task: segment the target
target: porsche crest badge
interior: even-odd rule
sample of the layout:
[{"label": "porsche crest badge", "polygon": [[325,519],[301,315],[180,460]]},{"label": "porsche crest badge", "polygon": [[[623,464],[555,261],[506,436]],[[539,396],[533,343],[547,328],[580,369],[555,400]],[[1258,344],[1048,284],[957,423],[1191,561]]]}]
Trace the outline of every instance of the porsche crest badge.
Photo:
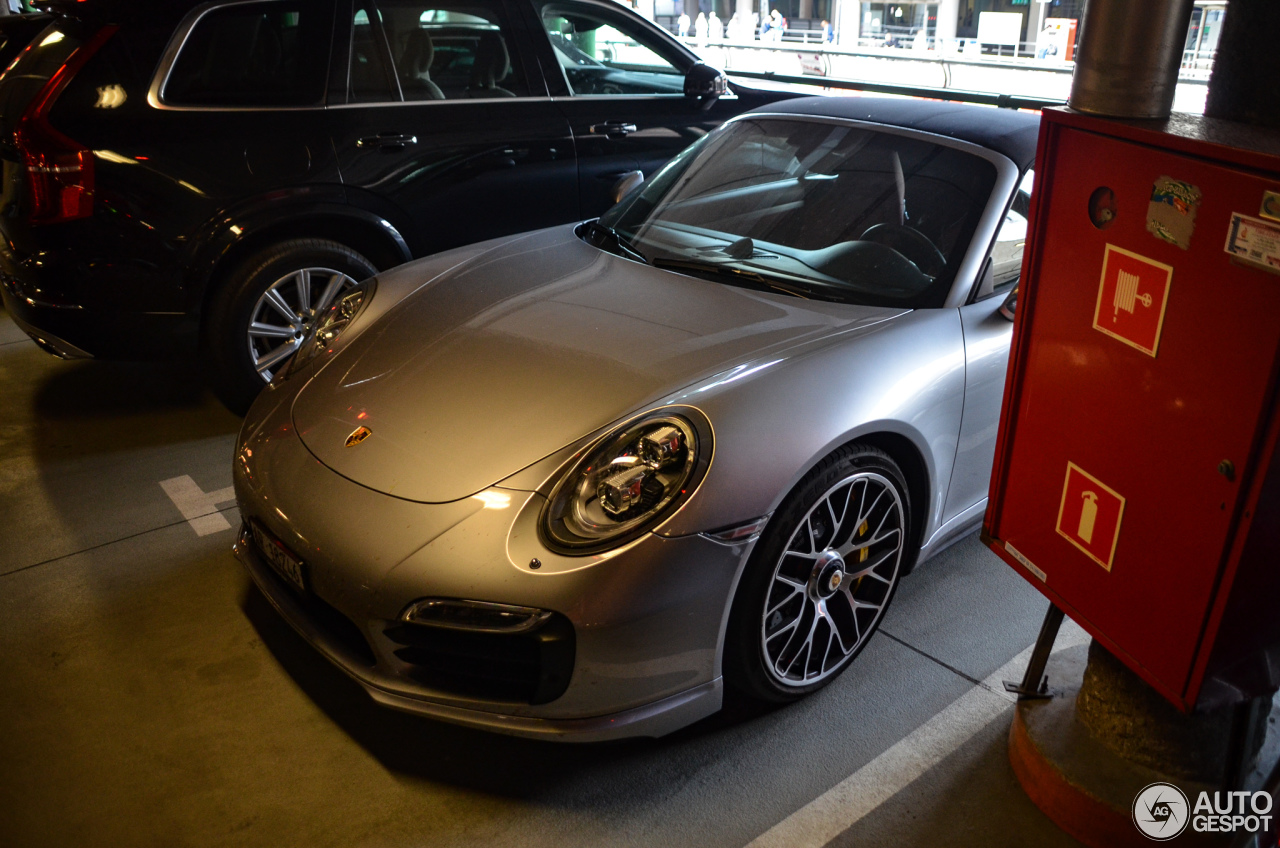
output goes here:
[{"label": "porsche crest badge", "polygon": [[349,448],[357,445],[364,441],[371,435],[371,431],[366,426],[360,426],[349,435],[345,441],[345,446]]}]

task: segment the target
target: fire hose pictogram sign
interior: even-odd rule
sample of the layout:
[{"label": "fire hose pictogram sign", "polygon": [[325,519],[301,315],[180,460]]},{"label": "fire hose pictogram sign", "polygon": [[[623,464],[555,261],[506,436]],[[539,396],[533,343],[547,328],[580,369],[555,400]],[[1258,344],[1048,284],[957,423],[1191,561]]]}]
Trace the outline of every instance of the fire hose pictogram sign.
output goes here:
[{"label": "fire hose pictogram sign", "polygon": [[1056,531],[1088,556],[1107,570],[1111,570],[1125,504],[1124,497],[1073,463],[1068,462]]},{"label": "fire hose pictogram sign", "polygon": [[1155,358],[1160,339],[1173,269],[1169,266],[1109,244],[1105,248],[1103,267],[1093,324],[1095,329]]}]

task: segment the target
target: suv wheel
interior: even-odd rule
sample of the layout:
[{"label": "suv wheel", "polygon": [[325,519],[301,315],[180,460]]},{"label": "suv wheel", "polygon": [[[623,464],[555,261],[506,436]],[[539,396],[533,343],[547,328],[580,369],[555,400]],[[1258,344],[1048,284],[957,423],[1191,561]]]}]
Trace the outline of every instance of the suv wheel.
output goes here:
[{"label": "suv wheel", "polygon": [[209,352],[214,391],[229,409],[243,415],[261,389],[288,362],[310,330],[316,317],[339,296],[378,271],[364,256],[339,243],[321,239],[295,239],[276,244],[249,257],[234,270],[214,297],[206,327],[206,344]]}]

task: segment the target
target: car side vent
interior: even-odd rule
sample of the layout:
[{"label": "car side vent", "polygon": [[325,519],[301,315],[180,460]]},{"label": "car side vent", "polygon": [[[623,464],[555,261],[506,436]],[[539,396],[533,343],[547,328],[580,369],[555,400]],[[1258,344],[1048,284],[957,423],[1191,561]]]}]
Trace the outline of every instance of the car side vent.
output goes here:
[{"label": "car side vent", "polygon": [[368,667],[373,668],[376,664],[376,658],[368,642],[355,623],[341,612],[314,595],[298,596],[309,617],[329,635],[332,641],[342,646],[355,658]]},{"label": "car side vent", "polygon": [[[384,634],[400,647],[393,654],[411,667],[408,673],[422,684],[442,692],[494,701],[539,704],[548,703],[563,694],[571,678],[575,655],[575,637],[572,623],[560,613],[511,607],[519,613],[504,612],[498,605],[449,600],[434,607],[427,616],[420,615],[388,627]],[[421,607],[421,601],[405,613]]]}]

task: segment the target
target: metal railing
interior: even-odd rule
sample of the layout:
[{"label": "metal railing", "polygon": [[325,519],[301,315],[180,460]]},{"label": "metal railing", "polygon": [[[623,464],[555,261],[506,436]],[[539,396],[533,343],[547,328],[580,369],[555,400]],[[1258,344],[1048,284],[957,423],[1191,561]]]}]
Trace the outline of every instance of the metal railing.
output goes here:
[{"label": "metal railing", "polygon": [[[862,37],[837,43],[823,41],[821,29],[787,29],[779,40],[700,37],[693,35],[678,38],[690,47],[699,48],[719,46],[749,49],[786,50],[800,46],[832,52],[848,53],[867,52],[871,55],[917,60],[942,59],[951,61],[994,62],[1006,61],[1035,62],[1037,66],[1055,68],[1069,72],[1075,63],[1055,55],[1040,58],[1036,42],[1022,42],[1017,45],[983,45],[972,39],[957,38],[943,41],[932,37],[917,42],[913,36],[896,37],[892,34]],[[1210,76],[1216,56],[1216,50],[1184,50],[1180,75],[1187,79],[1206,79]]]},{"label": "metal railing", "polygon": [[[910,52],[937,52],[949,55],[963,54],[972,57],[985,56],[1009,58],[1035,58],[1037,51],[1037,42],[1022,42],[1017,45],[981,44],[972,38],[938,39],[932,36],[919,39],[914,34],[900,34],[887,31],[879,34],[859,36],[856,40],[847,38],[839,42],[841,49],[863,49]],[[675,37],[691,46],[704,46],[724,42],[747,45],[753,42],[760,46],[773,47],[792,45],[824,45],[823,33],[820,28],[787,28],[778,39],[760,36],[759,31],[750,39],[728,37],[727,30],[719,38],[709,35],[701,37],[694,34]],[[833,49],[837,47],[836,41],[826,42]]]},{"label": "metal railing", "polygon": [[1050,98],[1039,98],[946,88],[901,85],[868,81],[824,77],[785,75],[769,72],[734,71],[732,76],[770,81],[779,84],[811,86],[826,89],[850,90],[978,104],[1014,109],[1040,110],[1048,107],[1065,105],[1066,100]]}]

